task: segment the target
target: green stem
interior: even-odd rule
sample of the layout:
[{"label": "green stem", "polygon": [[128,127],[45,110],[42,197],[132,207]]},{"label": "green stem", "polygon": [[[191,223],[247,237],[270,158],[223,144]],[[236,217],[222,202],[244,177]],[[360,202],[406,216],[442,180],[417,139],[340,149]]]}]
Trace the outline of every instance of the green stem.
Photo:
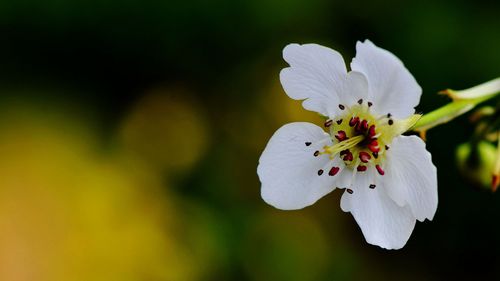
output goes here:
[{"label": "green stem", "polygon": [[500,93],[500,78],[498,78],[493,80],[471,88],[461,91],[447,90],[443,92],[453,98],[452,102],[424,115],[412,128],[414,131],[423,132],[436,126],[447,122],[469,111],[479,104],[495,97]]},{"label": "green stem", "polygon": [[433,111],[426,114],[416,123],[412,129],[416,131],[425,131],[432,128],[436,126],[447,122],[469,111],[479,104],[497,95],[497,93],[491,95],[470,100],[460,100],[452,102]]}]

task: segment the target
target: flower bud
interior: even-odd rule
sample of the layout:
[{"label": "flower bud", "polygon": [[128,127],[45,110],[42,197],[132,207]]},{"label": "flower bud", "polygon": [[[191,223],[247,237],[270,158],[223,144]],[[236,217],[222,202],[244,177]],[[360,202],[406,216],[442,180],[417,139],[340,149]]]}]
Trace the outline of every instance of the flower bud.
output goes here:
[{"label": "flower bud", "polygon": [[495,108],[491,106],[483,106],[474,111],[469,117],[469,120],[473,123],[475,123],[484,119],[486,119],[491,116],[495,114]]},{"label": "flower bud", "polygon": [[448,89],[440,92],[440,93],[448,96],[454,100],[470,100],[482,98],[487,97],[496,93],[500,92],[500,78],[495,79],[476,86],[463,90],[454,90]]},{"label": "flower bud", "polygon": [[492,185],[492,176],[498,152],[498,148],[491,143],[486,141],[481,141],[474,147],[471,143],[466,143],[459,145],[456,151],[456,156],[459,169],[465,177],[475,185],[484,189],[495,191],[495,189]]}]

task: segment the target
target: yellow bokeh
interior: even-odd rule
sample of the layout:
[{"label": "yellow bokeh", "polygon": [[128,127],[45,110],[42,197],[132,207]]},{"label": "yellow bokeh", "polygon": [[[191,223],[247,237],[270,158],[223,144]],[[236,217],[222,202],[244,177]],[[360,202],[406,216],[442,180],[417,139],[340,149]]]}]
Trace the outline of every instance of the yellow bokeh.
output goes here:
[{"label": "yellow bokeh", "polygon": [[209,130],[208,125],[198,104],[192,98],[186,90],[157,88],[148,93],[134,105],[122,124],[119,136],[119,142],[125,152],[143,160],[153,168],[163,171],[183,171],[190,168],[203,154],[209,145]]},{"label": "yellow bokeh", "polygon": [[210,249],[200,253],[190,250],[192,235],[184,236],[192,230],[184,224],[188,219],[182,209],[183,201],[173,196],[165,187],[161,175],[146,168],[143,164],[118,153],[103,153],[96,145],[96,137],[83,127],[81,123],[49,118],[43,115],[43,111],[12,111],[2,113],[4,122],[0,126],[3,136],[0,140],[0,231],[0,280],[26,281],[79,280],[177,280],[182,281],[199,280],[210,266],[198,267],[193,265],[193,261],[203,263],[212,258]]}]

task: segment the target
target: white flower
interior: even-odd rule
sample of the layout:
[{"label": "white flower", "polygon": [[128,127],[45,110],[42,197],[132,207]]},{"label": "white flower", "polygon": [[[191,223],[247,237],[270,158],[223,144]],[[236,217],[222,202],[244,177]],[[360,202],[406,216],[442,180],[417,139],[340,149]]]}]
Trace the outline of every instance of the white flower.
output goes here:
[{"label": "white flower", "polygon": [[262,198],[269,204],[284,210],[299,209],[310,205],[336,188],[346,188],[341,200],[341,209],[346,212],[351,212],[361,229],[367,242],[388,249],[398,249],[404,246],[412,232],[416,221],[432,220],[437,207],[437,172],[423,141],[415,136],[402,136],[421,116],[414,114],[414,107],[418,104],[422,90],[413,77],[396,56],[367,40],[356,44],[357,53],[351,64],[351,71],[347,71],[341,55],[334,50],[315,44],[289,44],[283,51],[283,57],[291,65],[280,72],[280,80],[288,96],[297,100],[303,100],[302,107],[329,117],[324,125],[328,132],[313,124],[301,122],[284,125],[271,138],[260,158],[257,170],[262,185],[261,192]]}]

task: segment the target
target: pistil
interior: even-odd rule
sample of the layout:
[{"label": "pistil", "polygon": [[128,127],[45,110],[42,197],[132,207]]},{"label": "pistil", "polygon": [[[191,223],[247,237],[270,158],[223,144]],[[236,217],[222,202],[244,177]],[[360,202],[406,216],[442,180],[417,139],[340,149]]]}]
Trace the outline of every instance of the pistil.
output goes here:
[{"label": "pistil", "polygon": [[[344,150],[347,150],[354,147],[360,143],[361,142],[362,142],[365,137],[361,135],[357,135],[359,136],[354,136],[350,138],[348,138],[338,142],[337,144],[330,146],[325,146],[324,148],[325,152],[333,156]],[[345,131],[343,135],[345,136]]]}]

